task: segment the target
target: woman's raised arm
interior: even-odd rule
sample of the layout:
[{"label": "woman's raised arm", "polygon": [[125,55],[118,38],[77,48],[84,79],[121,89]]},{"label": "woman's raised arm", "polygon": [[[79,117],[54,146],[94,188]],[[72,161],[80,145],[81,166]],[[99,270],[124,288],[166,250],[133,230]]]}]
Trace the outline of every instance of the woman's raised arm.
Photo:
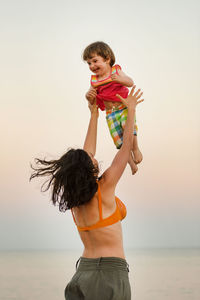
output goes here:
[{"label": "woman's raised arm", "polygon": [[98,108],[95,101],[94,105],[89,103],[91,102],[88,102],[88,106],[90,110],[91,114],[91,115],[90,119],[86,136],[83,148],[86,152],[89,152],[94,156],[96,152],[97,131],[98,115],[99,117]]}]

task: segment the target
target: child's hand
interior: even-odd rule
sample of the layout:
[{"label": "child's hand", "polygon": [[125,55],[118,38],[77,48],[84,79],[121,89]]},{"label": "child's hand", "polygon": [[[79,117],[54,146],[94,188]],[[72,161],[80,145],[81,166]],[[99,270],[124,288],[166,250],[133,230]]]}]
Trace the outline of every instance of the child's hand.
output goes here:
[{"label": "child's hand", "polygon": [[121,83],[122,79],[122,76],[118,75],[115,73],[116,74],[112,74],[111,77],[112,81],[114,81],[120,83]]},{"label": "child's hand", "polygon": [[94,87],[90,87],[90,88],[86,94],[86,96],[85,94],[86,98],[90,103],[90,104],[94,104],[94,103],[96,99],[97,92],[95,88]]},{"label": "child's hand", "polygon": [[136,105],[144,101],[144,99],[140,99],[143,93],[142,91],[141,93],[141,89],[138,89],[135,93],[135,88],[136,86],[134,85],[129,94],[127,98],[125,99],[119,95],[117,93],[116,95],[121,101],[128,109],[135,109]]},{"label": "child's hand", "polygon": [[122,72],[119,68],[118,73],[117,75],[116,73],[111,75],[112,82],[113,81],[119,83],[127,87],[132,87],[134,83],[133,82],[132,78],[128,77],[124,72]]}]

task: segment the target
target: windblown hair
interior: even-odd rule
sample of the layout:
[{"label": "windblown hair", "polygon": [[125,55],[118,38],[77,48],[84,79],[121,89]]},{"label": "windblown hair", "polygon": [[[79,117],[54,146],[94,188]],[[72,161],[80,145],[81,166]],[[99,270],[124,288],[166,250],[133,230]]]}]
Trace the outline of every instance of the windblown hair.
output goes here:
[{"label": "windblown hair", "polygon": [[89,59],[91,59],[94,54],[98,55],[104,58],[105,60],[110,59],[110,64],[111,68],[114,64],[115,62],[115,56],[111,48],[105,43],[101,41],[98,41],[91,44],[86,47],[83,53],[83,60],[86,61]]},{"label": "windblown hair", "polygon": [[34,168],[31,164],[31,167],[34,171],[29,179],[31,180],[36,177],[41,177],[45,176],[50,177],[42,184],[41,191],[43,192],[47,191],[51,186],[52,190],[52,195],[51,199],[54,205],[59,204],[59,210],[64,212],[68,209],[79,206],[86,203],[90,201],[96,192],[98,187],[97,180],[99,171],[97,166],[96,168],[87,152],[81,149],[69,149],[59,160],[43,160],[36,158],[35,161],[36,165]]}]

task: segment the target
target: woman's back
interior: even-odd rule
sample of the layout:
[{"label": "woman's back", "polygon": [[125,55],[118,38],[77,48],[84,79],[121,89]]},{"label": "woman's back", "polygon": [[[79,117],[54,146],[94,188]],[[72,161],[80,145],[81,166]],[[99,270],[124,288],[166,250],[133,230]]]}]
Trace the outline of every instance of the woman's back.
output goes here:
[{"label": "woman's back", "polygon": [[80,235],[82,241],[84,245],[84,249],[83,256],[92,258],[108,256],[115,256],[119,257],[124,258],[121,223],[120,221],[122,218],[120,209],[125,211],[122,216],[125,217],[126,212],[125,206],[121,208],[118,203],[120,200],[115,198],[114,189],[104,184],[103,177],[98,184],[98,190],[92,199],[88,203],[77,208],[73,208],[72,213]]}]

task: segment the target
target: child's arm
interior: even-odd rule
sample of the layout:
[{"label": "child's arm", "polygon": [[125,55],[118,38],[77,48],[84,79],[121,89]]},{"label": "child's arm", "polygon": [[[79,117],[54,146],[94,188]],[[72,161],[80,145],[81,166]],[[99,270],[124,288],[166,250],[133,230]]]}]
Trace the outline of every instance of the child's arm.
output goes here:
[{"label": "child's arm", "polygon": [[85,96],[88,101],[89,101],[91,105],[94,104],[94,103],[96,99],[97,92],[95,88],[91,86],[89,90],[88,91]]},{"label": "child's arm", "polygon": [[132,78],[128,77],[122,70],[118,69],[118,74],[115,74],[117,73],[111,75],[111,78],[112,80],[121,84],[128,87],[132,87],[133,86],[133,82]]}]

